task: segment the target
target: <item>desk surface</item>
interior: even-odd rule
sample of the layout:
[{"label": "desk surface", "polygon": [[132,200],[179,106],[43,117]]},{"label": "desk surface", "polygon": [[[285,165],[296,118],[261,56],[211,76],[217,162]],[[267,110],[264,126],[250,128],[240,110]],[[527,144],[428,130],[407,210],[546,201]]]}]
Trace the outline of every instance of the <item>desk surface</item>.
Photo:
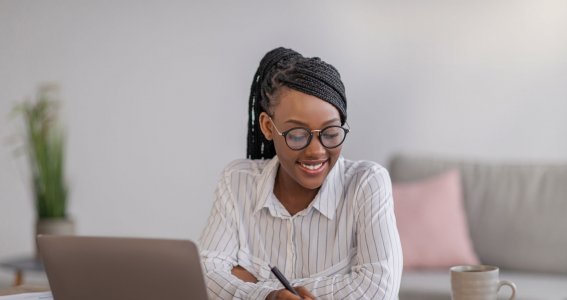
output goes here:
[{"label": "desk surface", "polygon": [[24,284],[19,286],[4,289],[0,289],[0,296],[12,295],[26,293],[38,292],[42,292],[49,291],[50,290],[48,286],[38,285],[28,285]]}]

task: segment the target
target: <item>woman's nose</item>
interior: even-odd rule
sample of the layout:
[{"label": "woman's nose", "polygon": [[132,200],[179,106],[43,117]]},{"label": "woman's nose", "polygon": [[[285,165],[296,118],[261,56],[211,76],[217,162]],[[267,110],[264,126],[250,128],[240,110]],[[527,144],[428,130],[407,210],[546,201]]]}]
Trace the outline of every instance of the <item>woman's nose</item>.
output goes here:
[{"label": "woman's nose", "polygon": [[305,149],[305,153],[309,155],[314,155],[312,156],[319,155],[325,152],[325,147],[321,144],[320,137],[318,133],[313,133],[313,136],[310,143],[309,144]]}]

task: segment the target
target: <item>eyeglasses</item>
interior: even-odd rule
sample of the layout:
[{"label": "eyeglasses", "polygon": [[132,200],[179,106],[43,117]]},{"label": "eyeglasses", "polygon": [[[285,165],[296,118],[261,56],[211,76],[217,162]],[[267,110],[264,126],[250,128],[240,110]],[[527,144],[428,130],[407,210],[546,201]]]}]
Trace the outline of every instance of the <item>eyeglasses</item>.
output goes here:
[{"label": "eyeglasses", "polygon": [[295,127],[283,132],[280,132],[271,118],[269,118],[278,134],[284,137],[286,143],[289,148],[293,150],[301,150],[307,147],[310,143],[313,137],[313,133],[317,132],[321,144],[326,148],[331,149],[340,146],[344,141],[350,129],[337,125],[329,126],[319,130],[312,130],[301,127]]}]

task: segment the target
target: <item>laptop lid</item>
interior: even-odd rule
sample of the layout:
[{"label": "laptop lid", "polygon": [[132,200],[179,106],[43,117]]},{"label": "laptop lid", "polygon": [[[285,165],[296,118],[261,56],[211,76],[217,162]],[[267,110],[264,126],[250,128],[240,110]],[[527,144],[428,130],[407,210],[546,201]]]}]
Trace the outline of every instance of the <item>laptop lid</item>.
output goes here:
[{"label": "laptop lid", "polygon": [[207,299],[207,292],[202,271],[199,253],[195,244],[189,240],[105,237],[65,236],[41,236],[37,238],[40,253],[54,299],[59,300],[115,300],[134,299],[139,300],[172,299]]}]

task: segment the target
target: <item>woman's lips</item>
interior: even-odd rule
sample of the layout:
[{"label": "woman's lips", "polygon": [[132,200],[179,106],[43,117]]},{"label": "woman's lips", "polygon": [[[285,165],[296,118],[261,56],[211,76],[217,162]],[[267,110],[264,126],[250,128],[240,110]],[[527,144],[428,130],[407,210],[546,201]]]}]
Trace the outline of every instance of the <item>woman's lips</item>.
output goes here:
[{"label": "woman's lips", "polygon": [[323,160],[325,161],[311,161],[307,162],[307,161],[302,162],[298,162],[298,164],[301,170],[311,175],[317,175],[324,171],[327,165],[327,160]]}]

